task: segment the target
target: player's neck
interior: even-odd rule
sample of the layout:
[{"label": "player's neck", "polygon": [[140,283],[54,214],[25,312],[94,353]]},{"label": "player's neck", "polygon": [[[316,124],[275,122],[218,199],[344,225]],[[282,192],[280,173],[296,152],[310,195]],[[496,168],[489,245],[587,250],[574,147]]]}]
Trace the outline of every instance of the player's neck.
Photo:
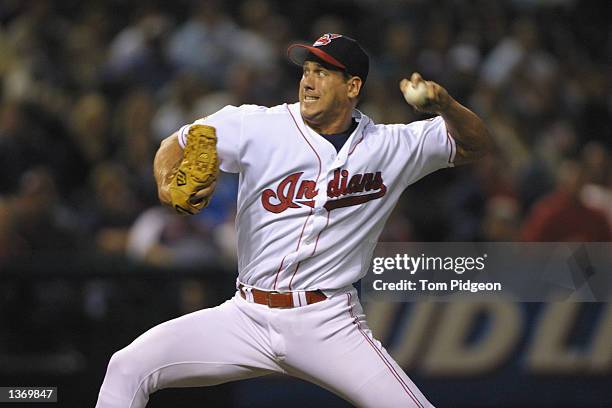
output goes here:
[{"label": "player's neck", "polygon": [[304,118],[304,122],[312,129],[319,134],[323,134],[327,135],[332,134],[338,134],[344,132],[349,129],[352,123],[352,110],[346,113],[348,114],[340,115],[336,115],[334,119],[329,121],[324,121],[318,122],[310,121]]}]

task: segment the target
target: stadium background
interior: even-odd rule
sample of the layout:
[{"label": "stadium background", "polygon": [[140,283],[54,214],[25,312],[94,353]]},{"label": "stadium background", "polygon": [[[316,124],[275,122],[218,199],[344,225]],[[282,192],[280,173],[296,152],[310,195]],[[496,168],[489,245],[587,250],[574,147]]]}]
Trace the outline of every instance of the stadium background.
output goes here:
[{"label": "stadium background", "polygon": [[[209,210],[194,218],[177,217],[157,205],[151,169],[152,157],[161,140],[182,125],[229,104],[252,103],[270,105],[296,100],[300,71],[285,60],[285,46],[295,40],[312,41],[324,32],[340,32],[359,39],[372,55],[372,65],[361,109],[380,123],[408,122],[419,118],[404,101],[397,87],[398,80],[416,70],[446,86],[451,94],[478,113],[489,126],[496,143],[491,155],[477,164],[432,175],[406,190],[381,239],[387,241],[611,241],[612,199],[611,143],[612,139],[612,15],[605,1],[535,0],[495,1],[269,1],[87,1],[3,0],[0,11],[0,385],[58,385],[61,407],[93,406],[109,356],[152,325],[200,308],[211,306],[232,295],[235,275],[233,227],[236,178],[224,176]],[[367,304],[370,325],[437,407],[612,407],[612,310],[610,304],[382,304]],[[149,406],[266,407],[286,402],[296,406],[348,406],[325,391],[294,379],[272,377],[201,389],[161,391],[153,395]],[[567,196],[575,198],[565,217],[555,219],[554,212]]]}]

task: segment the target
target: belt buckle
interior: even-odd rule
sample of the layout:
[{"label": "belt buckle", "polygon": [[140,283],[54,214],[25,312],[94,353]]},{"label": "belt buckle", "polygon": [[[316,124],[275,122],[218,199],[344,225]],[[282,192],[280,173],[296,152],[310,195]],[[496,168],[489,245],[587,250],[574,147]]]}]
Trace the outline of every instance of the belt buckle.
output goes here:
[{"label": "belt buckle", "polygon": [[282,294],[282,292],[276,291],[270,291],[266,293],[268,293],[267,300],[267,305],[269,308],[273,308],[286,307],[281,301],[281,303],[275,302],[273,300],[273,295],[278,295]]}]

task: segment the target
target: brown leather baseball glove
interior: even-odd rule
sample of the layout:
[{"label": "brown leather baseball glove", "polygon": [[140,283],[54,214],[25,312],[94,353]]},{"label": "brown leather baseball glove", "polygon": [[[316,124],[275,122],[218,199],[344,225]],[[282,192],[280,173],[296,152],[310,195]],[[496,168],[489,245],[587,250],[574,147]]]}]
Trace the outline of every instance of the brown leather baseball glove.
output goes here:
[{"label": "brown leather baseball glove", "polygon": [[216,146],[217,141],[215,128],[207,125],[195,124],[190,126],[186,139],[186,145],[183,152],[183,159],[172,179],[169,189],[173,208],[179,213],[190,215],[196,214],[208,205],[210,197],[197,199],[193,196],[200,190],[209,186],[216,181],[219,167]]}]

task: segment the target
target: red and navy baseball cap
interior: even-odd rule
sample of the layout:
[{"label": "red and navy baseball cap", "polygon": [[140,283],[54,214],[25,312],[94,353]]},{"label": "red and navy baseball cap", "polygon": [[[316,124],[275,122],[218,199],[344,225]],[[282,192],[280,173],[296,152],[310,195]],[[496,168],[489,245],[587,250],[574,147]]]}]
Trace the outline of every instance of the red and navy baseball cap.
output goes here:
[{"label": "red and navy baseball cap", "polygon": [[311,45],[303,44],[293,44],[288,48],[287,53],[290,60],[297,65],[302,66],[305,60],[313,60],[319,62],[323,62],[328,66],[345,72],[350,75],[361,77],[363,83],[365,84],[369,70],[369,56],[355,39],[339,34],[333,34],[329,33],[323,35]]}]

